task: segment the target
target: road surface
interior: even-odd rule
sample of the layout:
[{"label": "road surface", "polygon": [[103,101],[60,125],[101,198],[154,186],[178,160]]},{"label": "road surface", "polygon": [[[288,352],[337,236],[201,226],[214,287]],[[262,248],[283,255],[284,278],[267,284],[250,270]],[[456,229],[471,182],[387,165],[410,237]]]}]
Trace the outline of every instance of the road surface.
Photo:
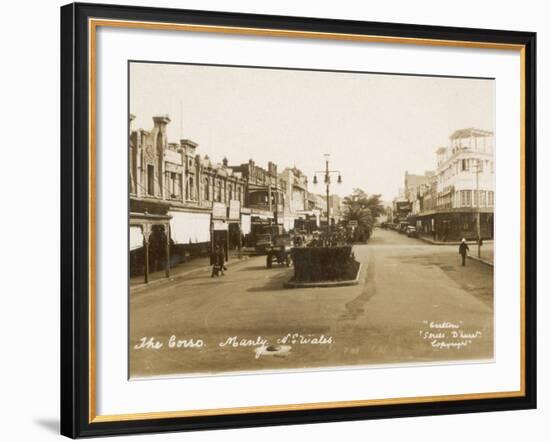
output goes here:
[{"label": "road surface", "polygon": [[485,360],[493,358],[493,268],[470,259],[463,268],[456,246],[433,245],[390,231],[376,229],[368,245],[354,245],[355,258],[362,263],[360,284],[348,287],[293,289],[284,288],[284,283],[292,277],[293,269],[276,266],[267,270],[264,257],[255,257],[230,267],[223,278],[211,278],[208,269],[180,279],[133,294],[130,300],[130,375],[135,378],[166,375],[364,365],[464,360]]}]

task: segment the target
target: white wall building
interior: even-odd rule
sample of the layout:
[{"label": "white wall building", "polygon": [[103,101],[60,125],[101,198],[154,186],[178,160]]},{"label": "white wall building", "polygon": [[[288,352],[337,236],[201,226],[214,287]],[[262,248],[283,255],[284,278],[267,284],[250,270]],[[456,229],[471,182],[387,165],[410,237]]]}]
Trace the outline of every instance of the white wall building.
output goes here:
[{"label": "white wall building", "polygon": [[494,176],[495,171],[494,156],[494,137],[492,132],[474,128],[467,128],[454,131],[449,138],[449,146],[437,148],[437,168],[435,172],[435,185],[430,187],[428,184],[418,197],[420,209],[417,225],[421,232],[433,235],[434,239],[445,241],[455,241],[463,237],[471,239],[477,238],[477,213],[480,212],[480,233],[482,238],[493,238]]},{"label": "white wall building", "polygon": [[[450,147],[437,149],[437,178],[438,206],[457,208],[464,207],[477,207],[477,191],[479,183],[479,207],[494,207],[494,175],[493,136],[492,132],[470,128],[455,131],[450,138]],[[453,190],[451,198],[449,189]]]}]

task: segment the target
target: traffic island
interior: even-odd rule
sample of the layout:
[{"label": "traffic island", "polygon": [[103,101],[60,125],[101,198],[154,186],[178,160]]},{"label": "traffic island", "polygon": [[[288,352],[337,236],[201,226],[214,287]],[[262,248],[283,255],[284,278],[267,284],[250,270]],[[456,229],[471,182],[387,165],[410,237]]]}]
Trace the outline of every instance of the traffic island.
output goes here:
[{"label": "traffic island", "polygon": [[292,258],[294,265],[294,277],[284,285],[288,288],[329,287],[334,287],[352,285],[358,284],[361,271],[361,264],[355,260],[351,246],[340,246],[336,247],[318,247],[296,248],[292,250]]}]

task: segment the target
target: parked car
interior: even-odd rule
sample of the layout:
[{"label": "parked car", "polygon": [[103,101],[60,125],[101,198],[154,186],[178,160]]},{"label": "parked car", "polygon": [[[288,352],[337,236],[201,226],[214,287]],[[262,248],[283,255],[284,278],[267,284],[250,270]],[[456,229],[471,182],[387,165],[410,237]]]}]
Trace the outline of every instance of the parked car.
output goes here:
[{"label": "parked car", "polygon": [[417,229],[413,226],[408,226],[406,229],[406,231],[407,237],[418,238],[418,233]]},{"label": "parked car", "polygon": [[406,233],[406,231],[409,226],[410,225],[406,222],[400,222],[398,226],[398,229],[399,233]]}]

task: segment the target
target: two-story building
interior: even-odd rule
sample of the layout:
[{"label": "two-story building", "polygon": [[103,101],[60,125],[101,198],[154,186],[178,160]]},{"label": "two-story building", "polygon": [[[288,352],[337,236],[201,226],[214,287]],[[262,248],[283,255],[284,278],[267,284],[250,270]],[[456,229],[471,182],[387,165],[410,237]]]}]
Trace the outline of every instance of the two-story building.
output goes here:
[{"label": "two-story building", "polygon": [[150,131],[142,130],[131,130],[129,146],[130,232],[130,264],[131,274],[147,273],[165,268],[168,275],[170,265],[184,260],[190,257],[209,253],[215,240],[221,241],[226,248],[240,241],[244,200],[246,185],[241,173],[230,168],[226,158],[221,164],[212,162],[206,154],[203,159],[196,152],[198,144],[185,138],[178,143],[168,143],[166,132],[170,119],[167,115],[153,117],[153,127]]},{"label": "two-story building", "polygon": [[[166,171],[165,151],[167,143],[166,126],[170,121],[169,116],[157,116],[153,118],[154,125],[150,131],[140,130],[132,131],[132,123],[134,116],[130,114],[129,159],[129,237],[130,271],[131,275],[144,274],[147,283],[149,273],[159,270],[164,269],[168,277],[170,269],[170,218],[168,212],[170,205],[167,200],[170,196],[165,186],[166,178],[172,174]],[[181,181],[182,171],[181,166],[177,171]]]},{"label": "two-story building", "polygon": [[307,177],[299,168],[293,167],[291,168],[285,168],[279,175],[280,184],[283,191],[284,205],[283,203],[284,220],[283,222],[285,230],[289,231],[302,224],[301,220],[305,220],[309,214],[308,205],[308,182]]},{"label": "two-story building", "polygon": [[272,162],[268,162],[268,167],[265,169],[257,165],[251,158],[248,163],[235,166],[231,166],[231,170],[239,174],[239,176],[245,184],[244,193],[244,205],[250,209],[251,231],[253,235],[257,229],[272,225],[283,225],[284,221],[284,191],[281,187],[279,178],[277,172],[277,165]]}]

